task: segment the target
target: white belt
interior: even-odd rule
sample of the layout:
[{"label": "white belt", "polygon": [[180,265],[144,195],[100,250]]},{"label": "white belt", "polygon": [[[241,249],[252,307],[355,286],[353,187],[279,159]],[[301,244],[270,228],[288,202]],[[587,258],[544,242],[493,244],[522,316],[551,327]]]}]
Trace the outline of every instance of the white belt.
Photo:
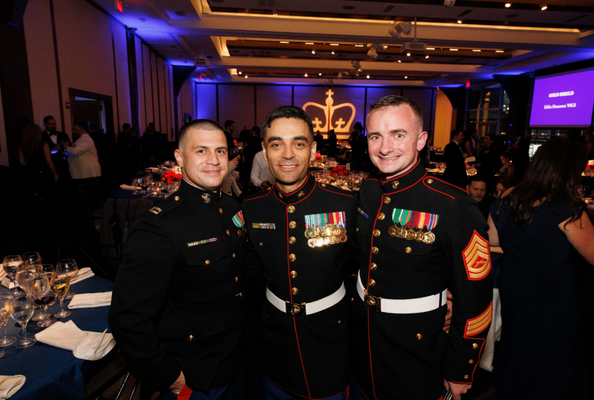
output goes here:
[{"label": "white belt", "polygon": [[434,310],[446,304],[447,300],[447,288],[440,293],[424,297],[409,299],[386,299],[368,294],[363,285],[361,280],[360,271],[357,282],[357,292],[367,306],[375,309],[379,312],[395,314],[411,314],[422,313]]},{"label": "white belt", "polygon": [[346,294],[344,283],[342,283],[341,287],[333,293],[319,300],[306,303],[290,303],[279,298],[266,287],[266,296],[269,302],[279,310],[285,313],[293,315],[302,315],[302,316],[314,314],[329,308],[338,303]]}]

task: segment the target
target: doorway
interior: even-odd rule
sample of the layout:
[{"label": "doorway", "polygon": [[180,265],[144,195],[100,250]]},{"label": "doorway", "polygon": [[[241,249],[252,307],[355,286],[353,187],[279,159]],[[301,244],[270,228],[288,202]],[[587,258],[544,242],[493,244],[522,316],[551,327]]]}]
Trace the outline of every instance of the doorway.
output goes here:
[{"label": "doorway", "polygon": [[113,129],[113,116],[112,97],[100,94],[69,88],[70,105],[71,127],[77,122],[86,122],[88,132],[109,136],[115,136]]}]

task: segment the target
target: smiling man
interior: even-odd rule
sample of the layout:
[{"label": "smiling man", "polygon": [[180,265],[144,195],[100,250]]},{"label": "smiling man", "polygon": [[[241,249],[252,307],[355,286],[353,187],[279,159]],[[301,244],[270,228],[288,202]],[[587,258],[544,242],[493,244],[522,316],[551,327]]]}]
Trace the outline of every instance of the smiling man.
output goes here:
[{"label": "smiling man", "polygon": [[[351,369],[354,383],[351,387],[352,399],[441,399],[444,384],[451,390],[456,400],[470,387],[474,371],[477,366],[491,319],[491,305],[492,287],[486,225],[479,212],[476,203],[466,192],[428,175],[418,159],[427,139],[427,132],[423,131],[421,109],[414,101],[398,96],[387,96],[372,104],[367,119],[368,147],[371,160],[382,173],[365,180],[360,193],[360,211],[357,222],[360,268],[357,286],[358,297],[353,304],[349,325],[351,330]],[[454,297],[454,307],[449,337],[442,329],[446,308],[446,293],[449,288]]]},{"label": "smiling man", "polygon": [[176,161],[182,168],[183,180],[178,191],[151,209],[134,223],[117,276],[109,316],[109,324],[131,371],[145,390],[166,392],[164,399],[203,399],[243,399],[242,378],[238,374],[241,356],[241,337],[243,266],[247,249],[247,239],[239,204],[230,197],[220,192],[219,187],[227,174],[229,161],[226,138],[219,124],[209,120],[195,120],[183,126],[179,134],[179,147],[175,152]]},{"label": "smiling man", "polygon": [[300,399],[345,399],[348,382],[346,307],[344,276],[356,267],[356,251],[354,238],[349,236],[354,230],[356,204],[353,194],[325,184],[318,184],[307,170],[316,153],[311,120],[302,109],[292,106],[283,106],[272,111],[264,123],[263,151],[276,182],[268,191],[256,193],[245,200],[243,206],[247,229],[255,253],[248,261],[248,272],[255,274],[262,271],[266,282],[266,301],[262,317],[262,345],[261,358],[265,398],[277,400]]}]

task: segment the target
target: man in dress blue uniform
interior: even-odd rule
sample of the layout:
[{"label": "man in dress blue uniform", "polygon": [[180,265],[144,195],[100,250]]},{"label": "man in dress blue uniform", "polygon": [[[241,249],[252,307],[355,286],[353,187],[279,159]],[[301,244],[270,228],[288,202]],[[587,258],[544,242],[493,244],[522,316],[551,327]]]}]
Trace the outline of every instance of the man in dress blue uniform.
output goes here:
[{"label": "man in dress blue uniform", "polygon": [[284,106],[273,110],[264,123],[264,153],[276,182],[272,188],[252,195],[244,200],[243,207],[248,233],[256,256],[248,262],[248,273],[262,271],[266,281],[266,301],[262,315],[262,345],[261,359],[265,398],[278,400],[295,399],[345,399],[348,382],[348,333],[346,323],[347,312],[344,279],[356,266],[355,260],[357,252],[349,232],[354,232],[356,216],[356,200],[352,192],[343,191],[330,185],[317,183],[308,172],[309,164],[315,157],[316,151],[311,120],[302,109],[292,106]]},{"label": "man in dress blue uniform", "polygon": [[181,127],[179,138],[179,147],[175,152],[176,161],[182,168],[183,181],[178,191],[156,206],[135,222],[126,247],[114,288],[109,323],[115,338],[133,375],[141,382],[144,389],[166,391],[167,399],[242,399],[241,362],[241,338],[243,267],[247,249],[247,239],[239,204],[232,198],[220,192],[219,187],[227,174],[228,160],[226,138],[219,124],[208,120],[195,120]]},{"label": "man in dress blue uniform", "polygon": [[[441,399],[444,384],[457,400],[470,388],[491,320],[492,283],[487,228],[474,199],[464,191],[428,175],[420,162],[418,153],[425,145],[427,134],[422,128],[422,112],[417,103],[401,96],[387,96],[372,104],[367,119],[369,155],[382,174],[365,180],[360,193],[360,212],[357,222],[360,269],[349,325],[351,332],[351,370],[354,383],[350,388],[353,399]],[[442,329],[443,318],[446,313],[446,293],[449,288],[454,298],[453,313],[449,337]]]}]

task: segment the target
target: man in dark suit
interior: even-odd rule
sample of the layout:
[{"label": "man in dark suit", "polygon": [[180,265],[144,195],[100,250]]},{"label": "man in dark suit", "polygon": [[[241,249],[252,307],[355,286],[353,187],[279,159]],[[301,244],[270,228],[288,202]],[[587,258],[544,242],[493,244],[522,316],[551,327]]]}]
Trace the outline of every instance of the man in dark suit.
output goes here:
[{"label": "man in dark suit", "polygon": [[42,132],[42,140],[47,143],[50,149],[52,161],[56,169],[57,174],[60,176],[60,180],[64,182],[70,177],[68,161],[64,154],[64,150],[62,143],[66,142],[69,147],[73,144],[66,133],[57,131],[57,123],[53,116],[49,115],[43,119],[45,129]]},{"label": "man in dark suit", "polygon": [[278,400],[301,399],[345,399],[348,384],[347,301],[344,278],[356,268],[355,230],[356,200],[353,194],[325,184],[319,184],[308,172],[309,162],[314,159],[316,151],[311,120],[300,107],[284,106],[271,111],[263,125],[264,153],[276,182],[271,189],[248,196],[243,202],[246,224],[255,253],[248,261],[247,272],[256,274],[262,271],[266,282],[266,294],[261,331],[262,344],[261,361],[263,372],[264,398]]},{"label": "man in dark suit", "polygon": [[443,176],[444,181],[463,189],[465,188],[467,178],[466,173],[465,160],[461,146],[464,139],[463,131],[456,129],[450,133],[451,142],[444,148],[444,156],[446,163],[446,169]]},{"label": "man in dark suit", "polygon": [[230,197],[220,192],[219,188],[228,171],[227,143],[223,132],[218,123],[208,120],[194,120],[180,129],[179,147],[175,152],[176,162],[181,166],[183,179],[179,190],[150,210],[135,222],[126,246],[115,284],[109,318],[110,327],[130,369],[145,390],[167,392],[165,398],[202,399],[243,399],[241,371],[241,336],[243,269],[247,246],[242,214],[238,203]]}]

